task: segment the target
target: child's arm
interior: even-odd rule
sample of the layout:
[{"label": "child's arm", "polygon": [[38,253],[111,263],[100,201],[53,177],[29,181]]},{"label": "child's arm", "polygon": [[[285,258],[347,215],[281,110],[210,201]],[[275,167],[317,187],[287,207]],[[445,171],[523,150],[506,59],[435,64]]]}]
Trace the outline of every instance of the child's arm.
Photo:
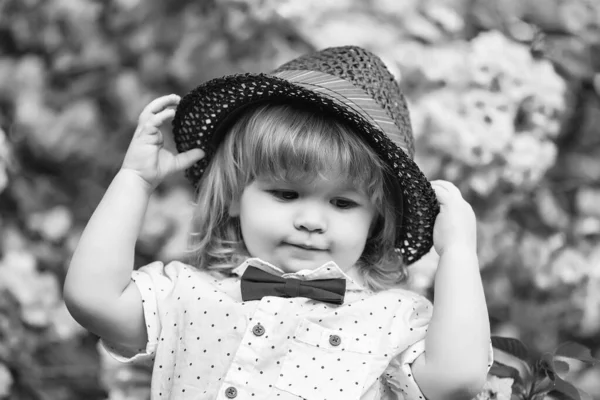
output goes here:
[{"label": "child's arm", "polygon": [[447,181],[433,181],[432,185],[442,208],[436,220],[434,230],[434,242],[435,248],[440,257],[434,285],[434,305],[432,318],[428,327],[425,342],[425,353],[416,360],[412,366],[414,377],[427,399],[432,400],[470,399],[476,396],[482,389],[487,377],[490,340],[490,330],[487,309],[476,250],[476,227],[475,216],[471,207],[462,197],[458,189]]},{"label": "child's arm", "polygon": [[85,228],[71,261],[64,285],[64,300],[71,314],[82,326],[111,343],[140,348],[145,346],[147,338],[140,294],[136,286],[130,279],[133,267],[135,245],[144,217],[151,193],[167,174],[187,168],[202,157],[202,152],[196,149],[176,156],[163,148],[163,139],[159,127],[174,115],[173,106],[179,102],[179,96],[172,95],[155,99],[144,109],[139,118],[138,125],[124,159],[123,164]]}]

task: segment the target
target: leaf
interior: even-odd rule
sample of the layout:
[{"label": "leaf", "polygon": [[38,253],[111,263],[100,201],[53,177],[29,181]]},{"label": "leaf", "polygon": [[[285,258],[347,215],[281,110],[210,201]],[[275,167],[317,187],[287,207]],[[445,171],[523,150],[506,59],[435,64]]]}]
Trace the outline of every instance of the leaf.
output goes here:
[{"label": "leaf", "polygon": [[594,365],[600,361],[591,356],[590,349],[584,346],[574,342],[567,342],[560,345],[555,351],[555,355],[578,360]]},{"label": "leaf", "polygon": [[563,361],[554,359],[553,361],[554,367],[554,371],[559,374],[564,374],[568,373],[569,369],[570,368],[568,363]]},{"label": "leaf", "polygon": [[513,378],[514,382],[522,384],[522,379],[519,371],[515,368],[497,361],[494,361],[489,371],[490,374],[496,376],[500,378]]},{"label": "leaf", "polygon": [[513,397],[517,397],[515,398],[521,400],[526,398],[527,394],[528,394],[527,389],[524,384],[518,383],[515,381],[512,386],[512,393],[511,400],[513,400]]},{"label": "leaf", "polygon": [[580,389],[578,389],[579,392],[582,399],[583,400],[594,400],[594,399],[591,395],[584,391]]},{"label": "leaf", "polygon": [[554,390],[549,392],[545,395],[553,399],[558,400],[572,400],[572,398],[571,397],[566,395],[561,392]]},{"label": "leaf", "polygon": [[543,380],[543,379],[547,378],[554,382],[554,374],[552,369],[547,366],[547,362],[541,357],[533,362],[532,370],[532,374],[535,381]]},{"label": "leaf", "polygon": [[[556,376],[554,383],[554,388],[547,394],[553,396],[554,396],[560,400],[564,399],[577,400],[581,400],[580,394],[577,388],[568,382]],[[560,395],[555,393],[559,393],[567,397],[558,398]]]},{"label": "leaf", "polygon": [[504,337],[496,336],[492,336],[491,339],[493,347],[505,352],[524,361],[528,363],[530,358],[530,354],[527,348],[520,340],[513,338]]},{"label": "leaf", "polygon": [[[531,394],[541,394],[546,393],[554,388],[554,381],[553,381],[548,378],[546,378],[542,380],[537,382],[535,386],[535,391]],[[536,397],[531,397],[534,398]]]},{"label": "leaf", "polygon": [[544,353],[538,361],[540,370],[541,374],[542,373],[554,382],[557,376],[555,372],[553,358],[553,354],[549,353]]}]

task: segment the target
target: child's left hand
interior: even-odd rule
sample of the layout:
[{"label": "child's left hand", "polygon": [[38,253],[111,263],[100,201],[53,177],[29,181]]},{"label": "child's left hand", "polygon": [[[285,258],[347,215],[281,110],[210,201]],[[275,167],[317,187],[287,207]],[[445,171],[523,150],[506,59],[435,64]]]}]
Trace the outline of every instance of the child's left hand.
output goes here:
[{"label": "child's left hand", "polygon": [[453,184],[447,181],[441,180],[431,181],[432,186],[436,193],[437,198],[440,204],[440,212],[435,221],[433,238],[434,242],[434,247],[438,255],[442,255],[447,249],[457,246],[471,250],[475,253],[477,245],[476,242],[477,238],[475,213],[469,203],[464,200],[458,188]]}]

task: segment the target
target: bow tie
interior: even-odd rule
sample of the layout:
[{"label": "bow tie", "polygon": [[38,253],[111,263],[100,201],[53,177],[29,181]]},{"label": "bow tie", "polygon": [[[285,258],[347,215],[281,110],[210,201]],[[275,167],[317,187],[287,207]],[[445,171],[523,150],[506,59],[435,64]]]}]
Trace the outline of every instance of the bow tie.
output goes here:
[{"label": "bow tie", "polygon": [[287,298],[292,297],[303,297],[310,298],[314,300],[336,304],[343,304],[346,285],[346,280],[341,278],[304,281],[293,278],[284,278],[273,275],[255,267],[248,266],[241,278],[242,301],[259,300],[266,296],[274,296]]}]

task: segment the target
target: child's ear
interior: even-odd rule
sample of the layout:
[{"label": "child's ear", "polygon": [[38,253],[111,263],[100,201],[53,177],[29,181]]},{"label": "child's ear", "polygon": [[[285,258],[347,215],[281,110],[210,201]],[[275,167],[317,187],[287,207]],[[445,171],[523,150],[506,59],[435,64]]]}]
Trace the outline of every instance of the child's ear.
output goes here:
[{"label": "child's ear", "polygon": [[228,212],[230,217],[239,217],[240,213],[240,202],[238,198],[232,200],[229,206]]}]

